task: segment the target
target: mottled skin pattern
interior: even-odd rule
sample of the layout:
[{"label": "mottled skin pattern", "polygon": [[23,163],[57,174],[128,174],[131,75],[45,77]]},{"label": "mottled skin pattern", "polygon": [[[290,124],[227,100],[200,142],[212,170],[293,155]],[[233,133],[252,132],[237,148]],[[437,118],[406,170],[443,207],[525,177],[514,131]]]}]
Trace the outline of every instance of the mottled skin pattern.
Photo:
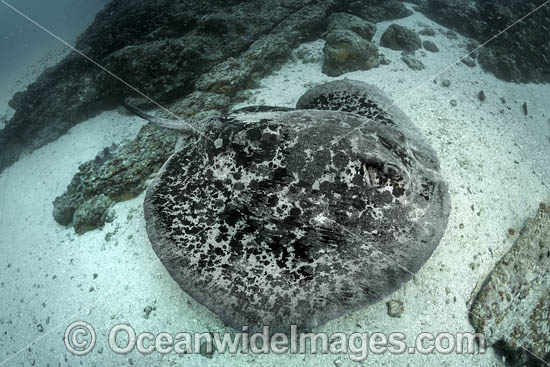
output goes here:
[{"label": "mottled skin pattern", "polygon": [[[425,263],[439,242],[446,225],[449,209],[447,187],[440,177],[435,153],[401,112],[391,108],[374,119],[388,101],[376,95],[379,91],[362,83],[344,81],[342,85],[328,83],[329,93],[322,89],[303,97],[294,111],[266,107],[252,108],[211,121],[206,137],[174,154],[166,164],[147,194],[145,209],[148,231],[154,249],[170,273],[185,291],[221,317],[225,323],[237,329],[247,324],[252,331],[269,324],[272,332],[288,332],[292,323],[304,331],[375,301],[395,290]],[[339,107],[356,113],[320,110]]]}]

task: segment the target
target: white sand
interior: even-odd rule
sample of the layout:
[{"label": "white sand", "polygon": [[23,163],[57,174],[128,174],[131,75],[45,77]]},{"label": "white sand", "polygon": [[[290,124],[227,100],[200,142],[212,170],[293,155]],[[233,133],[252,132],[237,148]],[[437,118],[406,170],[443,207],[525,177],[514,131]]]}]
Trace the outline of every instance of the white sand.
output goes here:
[{"label": "white sand", "polygon": [[[115,205],[116,219],[103,229],[76,236],[72,230],[56,224],[51,215],[53,199],[62,193],[81,163],[93,158],[102,148],[134,136],[143,122],[111,111],[78,125],[62,138],[22,159],[0,175],[0,250],[0,362],[23,348],[22,352],[4,366],[36,366],[99,365],[164,365],[209,366],[241,366],[251,364],[266,366],[364,366],[499,366],[503,364],[490,348],[485,355],[371,355],[361,364],[350,361],[346,355],[228,355],[214,354],[212,360],[200,355],[141,355],[136,352],[126,356],[117,355],[108,349],[107,333],[117,323],[129,323],[138,331],[167,332],[228,331],[218,318],[181,291],[165,270],[152,250],[146,234],[142,206],[143,196]],[[519,229],[526,218],[534,215],[539,202],[549,194],[550,108],[545,98],[550,92],[549,85],[519,85],[500,81],[479,69],[459,64],[437,78],[437,85],[428,79],[464,54],[463,39],[451,40],[438,33],[437,37],[422,37],[435,41],[441,52],[419,57],[427,67],[423,72],[411,71],[400,59],[400,53],[381,48],[392,64],[364,72],[347,73],[345,77],[369,82],[386,91],[430,140],[440,157],[443,174],[449,183],[453,207],[448,228],[438,248],[415,278],[387,299],[403,300],[406,309],[400,319],[387,316],[386,300],[330,322],[316,331],[333,332],[404,332],[411,343],[419,332],[471,332],[466,304],[473,290],[516,238],[508,235],[508,228]],[[312,84],[332,80],[320,72],[320,65],[289,62],[273,75],[264,79],[250,103],[293,106],[301,94]],[[75,357],[65,349],[62,340],[65,329],[73,320],[84,320],[93,325],[97,333],[97,346],[89,356]],[[419,21],[438,29],[442,28],[418,14],[397,22],[419,30]],[[443,77],[452,80],[451,88],[443,88],[439,82]],[[488,100],[482,103],[476,98],[479,90],[484,90]],[[520,104],[528,102],[529,116],[523,116]],[[144,316],[146,306],[156,307],[147,320]],[[317,50],[322,49],[322,41],[306,45]],[[378,25],[378,38],[389,22]],[[451,99],[458,100],[455,108],[448,103]],[[42,338],[29,348],[24,348],[38,338]],[[503,105],[498,98],[503,96],[507,102]]]}]

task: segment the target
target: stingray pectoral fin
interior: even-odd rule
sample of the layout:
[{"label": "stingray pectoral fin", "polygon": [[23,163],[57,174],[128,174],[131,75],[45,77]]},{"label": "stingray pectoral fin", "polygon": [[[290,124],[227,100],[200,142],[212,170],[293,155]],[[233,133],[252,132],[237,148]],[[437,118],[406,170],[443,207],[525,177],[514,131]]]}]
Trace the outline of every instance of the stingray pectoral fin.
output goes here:
[{"label": "stingray pectoral fin", "polygon": [[173,120],[159,117],[151,115],[143,111],[137,107],[124,101],[123,100],[123,104],[129,111],[138,116],[160,127],[178,131],[179,133],[187,135],[198,135],[198,131],[196,131],[184,120]]}]

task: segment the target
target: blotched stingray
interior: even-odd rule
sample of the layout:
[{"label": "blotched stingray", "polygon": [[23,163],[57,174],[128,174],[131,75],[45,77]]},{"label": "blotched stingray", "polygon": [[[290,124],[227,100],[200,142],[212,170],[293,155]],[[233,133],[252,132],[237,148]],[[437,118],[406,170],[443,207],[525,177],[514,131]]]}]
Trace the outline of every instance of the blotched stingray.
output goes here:
[{"label": "blotched stingray", "polygon": [[[226,116],[209,119],[203,138],[171,155],[147,193],[144,206],[149,238],[156,253],[181,288],[220,317],[227,324],[238,330],[245,325],[254,331],[267,324],[273,332],[288,332],[291,325],[297,325],[298,330],[308,330],[327,321],[374,302],[394,291],[412,276],[431,255],[446,228],[450,207],[447,185],[441,178],[436,154],[409,119],[377,88],[361,82],[346,80],[324,84],[309,91],[299,100],[296,109],[259,106],[246,108]],[[166,127],[180,129],[186,134],[193,133],[179,122],[161,120],[129,107],[142,117]]]}]

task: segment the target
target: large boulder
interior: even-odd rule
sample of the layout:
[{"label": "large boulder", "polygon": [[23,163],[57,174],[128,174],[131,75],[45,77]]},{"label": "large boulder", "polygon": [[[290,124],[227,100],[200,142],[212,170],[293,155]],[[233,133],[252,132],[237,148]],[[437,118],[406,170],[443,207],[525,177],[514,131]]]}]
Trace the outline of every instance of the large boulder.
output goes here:
[{"label": "large boulder", "polygon": [[544,366],[543,360],[550,361],[550,203],[541,203],[536,218],[528,219],[519,237],[512,247],[498,262],[486,280],[471,306],[471,322],[476,331],[484,334],[488,345],[494,346],[509,356],[512,366]]},{"label": "large boulder", "polygon": [[332,30],[325,37],[326,43],[324,49],[324,59],[322,68],[322,72],[330,76],[335,77],[345,73],[360,70],[367,70],[379,66],[379,61],[378,50],[372,43],[350,30]]},{"label": "large boulder", "polygon": [[420,37],[413,31],[405,27],[401,26],[397,24],[391,24],[387,29],[382,35],[380,41],[380,46],[389,48],[395,50],[399,50],[412,51],[422,48],[422,43]]}]

